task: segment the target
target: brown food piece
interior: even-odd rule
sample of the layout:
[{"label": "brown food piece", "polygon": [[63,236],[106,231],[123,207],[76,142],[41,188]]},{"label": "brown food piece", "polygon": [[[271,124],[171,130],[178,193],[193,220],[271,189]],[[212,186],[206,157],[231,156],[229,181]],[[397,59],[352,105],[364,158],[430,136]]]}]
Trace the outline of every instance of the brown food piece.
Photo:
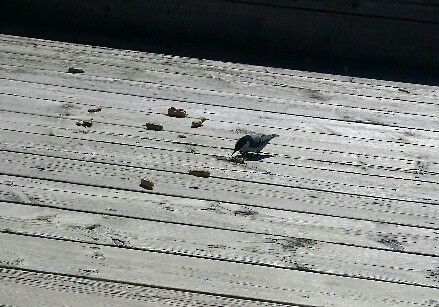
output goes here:
[{"label": "brown food piece", "polygon": [[92,113],[96,112],[100,112],[102,109],[102,107],[100,106],[95,106],[91,107],[89,110],[88,108],[88,112]]},{"label": "brown food piece", "polygon": [[172,117],[181,118],[185,118],[187,115],[186,111],[183,109],[177,109],[174,107],[170,107],[168,110],[168,116]]},{"label": "brown food piece", "polygon": [[206,118],[202,117],[200,118],[198,118],[193,121],[192,122],[192,126],[190,127],[195,128],[201,127],[204,122],[205,120],[206,122]]},{"label": "brown food piece", "polygon": [[84,73],[84,70],[81,68],[71,67],[69,68],[68,69],[68,73],[74,73],[72,74],[80,73]]},{"label": "brown food piece", "polygon": [[189,173],[191,175],[199,177],[203,177],[206,178],[210,176],[210,172],[208,170],[198,169],[192,169],[194,170],[190,170]]},{"label": "brown food piece", "polygon": [[92,126],[92,120],[79,120],[75,122],[77,123],[76,124],[77,126],[90,127]]},{"label": "brown food piece", "polygon": [[159,131],[163,130],[163,126],[161,124],[155,123],[146,123],[145,125],[148,130],[152,130]]},{"label": "brown food piece", "polygon": [[180,134],[179,133],[178,138],[186,138],[186,135],[182,134]]},{"label": "brown food piece", "polygon": [[245,161],[244,157],[238,155],[231,157],[229,160],[229,161],[240,164],[244,164],[245,162]]},{"label": "brown food piece", "polygon": [[140,186],[143,188],[150,190],[152,190],[154,186],[154,182],[151,180],[144,177],[142,177],[141,180]]}]

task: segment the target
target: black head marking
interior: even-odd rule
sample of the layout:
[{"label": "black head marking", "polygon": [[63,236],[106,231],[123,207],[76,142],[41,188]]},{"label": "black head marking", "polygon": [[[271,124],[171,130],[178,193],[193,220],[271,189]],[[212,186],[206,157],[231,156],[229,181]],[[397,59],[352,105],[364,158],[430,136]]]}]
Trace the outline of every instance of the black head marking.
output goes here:
[{"label": "black head marking", "polygon": [[242,137],[236,142],[234,150],[232,154],[232,155],[236,152],[241,150],[245,144],[249,141],[250,136],[248,135],[246,135]]}]

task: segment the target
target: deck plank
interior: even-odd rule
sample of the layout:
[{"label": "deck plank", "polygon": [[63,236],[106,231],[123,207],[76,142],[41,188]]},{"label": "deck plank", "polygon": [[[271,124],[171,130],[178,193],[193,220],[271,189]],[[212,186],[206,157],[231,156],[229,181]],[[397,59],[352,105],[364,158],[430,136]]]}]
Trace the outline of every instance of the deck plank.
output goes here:
[{"label": "deck plank", "polygon": [[[201,178],[189,175],[187,167],[172,171],[162,170],[151,168],[146,169],[136,166],[111,164],[103,162],[89,162],[10,151],[3,151],[4,160],[0,164],[3,174],[12,175],[29,176],[35,178],[46,179],[100,186],[105,186],[136,191],[146,191],[139,186],[141,177],[151,178],[156,184],[153,193],[158,193],[164,195],[178,196],[215,201],[222,201],[245,205],[277,209],[287,211],[294,211],[325,214],[336,216],[350,216],[367,219],[358,209],[352,206],[338,207],[337,202],[338,194],[346,194],[350,196],[368,196],[368,194],[359,194],[322,191],[291,186],[277,185],[262,182],[248,181],[236,181],[216,175],[206,178]],[[427,203],[424,199],[404,198],[410,191],[393,192],[390,198],[384,188],[382,193],[369,193],[371,197],[365,199],[365,214],[371,214],[370,220],[380,220],[380,210],[375,211],[375,219],[368,208],[378,207],[372,201],[380,197],[384,204],[387,200],[408,201],[409,205],[414,202],[419,206],[432,204],[430,199]],[[305,195],[307,199],[313,198],[312,202],[305,203],[301,201],[301,195]],[[216,193],[207,193],[212,190]]]},{"label": "deck plank", "polygon": [[[361,247],[429,255],[437,255],[434,245],[437,235],[434,227],[426,227],[406,226],[377,221],[364,220],[337,216],[332,216],[303,212],[285,211],[267,208],[174,196],[146,193],[137,191],[123,190],[112,187],[107,188],[79,183],[66,185],[63,181],[52,181],[15,176],[4,176],[0,177],[5,183],[1,187],[1,200],[7,202],[27,204],[35,206],[94,213],[105,213],[123,217],[187,225],[192,225],[200,227],[287,237],[297,237],[322,242],[351,245]],[[123,206],[127,202],[130,206]]]},{"label": "deck plank", "polygon": [[367,90],[369,94],[376,92],[389,98],[399,99],[403,101],[419,96],[424,97],[437,97],[439,87],[390,81],[384,83],[379,80],[295,70],[242,64],[184,57],[109,48],[97,48],[92,46],[35,39],[17,39],[13,36],[1,35],[0,40],[2,51],[11,55],[32,56],[42,56],[67,61],[78,61],[92,63],[99,63],[112,64],[122,70],[142,68],[146,69],[151,68],[165,72],[172,72],[192,76],[207,76],[211,78],[215,76],[230,76],[243,78],[248,82],[268,81],[277,84],[300,84],[301,87],[309,89],[321,89],[320,85],[335,86],[346,91],[358,91]]},{"label": "deck plank", "polygon": [[[250,297],[256,300],[270,300],[282,303],[294,302],[313,305],[323,301],[341,306],[348,306],[354,304],[358,306],[368,306],[372,304],[409,306],[433,298],[437,290],[424,287],[416,287],[405,285],[398,285],[326,275],[233,263],[227,263],[211,260],[111,247],[57,240],[7,234],[2,233],[0,237],[7,249],[0,250],[0,258],[2,262],[18,260],[20,269],[30,268],[40,271],[98,277],[102,279],[111,279],[120,282],[129,282],[144,285],[151,284],[191,291],[212,292],[245,298]],[[97,253],[104,254],[104,258],[94,257]],[[44,263],[38,259],[48,259]]]},{"label": "deck plank", "polygon": [[[0,202],[0,228],[6,229],[7,233],[32,235],[64,240],[108,246],[120,246],[143,250],[184,256],[188,255],[199,258],[258,265],[332,275],[416,285],[420,285],[439,288],[439,283],[427,278],[430,271],[434,271],[436,263],[434,257],[349,246],[332,244],[307,239],[293,238],[244,232],[240,232],[143,220],[110,216],[105,213],[95,214],[18,204]],[[350,262],[353,257],[355,262]]]},{"label": "deck plank", "polygon": [[[200,153],[195,155],[184,149],[177,151],[164,148],[144,147],[133,144],[127,148],[127,144],[105,143],[74,138],[65,140],[61,139],[64,144],[62,149],[58,147],[59,139],[49,135],[44,136],[14,131],[4,131],[0,137],[1,143],[0,149],[10,151],[4,155],[25,154],[24,157],[35,157],[48,156],[67,159],[66,164],[72,159],[98,162],[111,165],[115,168],[127,166],[151,175],[156,171],[177,172],[183,175],[191,169],[203,166],[210,170],[215,177],[223,181],[233,182],[243,190],[246,187],[257,185],[268,193],[278,193],[276,197],[290,204],[281,208],[293,210],[304,210],[310,212],[319,212],[352,217],[365,218],[417,225],[429,226],[433,224],[437,215],[437,207],[434,202],[425,201],[421,203],[411,202],[406,199],[391,199],[378,195],[374,195],[372,188],[379,186],[375,183],[357,194],[346,195],[348,189],[341,185],[337,175],[331,171],[333,183],[323,186],[316,180],[301,173],[304,167],[303,163],[297,167],[289,166],[287,171],[282,170],[282,166],[273,165],[257,166],[249,162],[245,165],[241,166]],[[437,183],[418,182],[428,189],[433,189]],[[391,182],[391,176],[383,178],[370,177],[374,180],[380,179]],[[132,188],[136,188],[138,178],[134,176]],[[291,196],[286,195],[282,196],[282,191],[291,191]],[[413,185],[413,181],[406,180],[408,188]],[[43,174],[41,170],[35,172],[34,176]],[[58,172],[66,172],[61,165]],[[41,164],[32,167],[45,168]],[[362,176],[356,175],[350,178],[358,178]],[[93,184],[99,184],[99,180],[95,180]],[[346,177],[350,174],[339,173]],[[15,168],[15,174],[20,174]],[[356,193],[352,187],[351,192]],[[297,177],[293,176],[297,171]]]},{"label": "deck plank", "polygon": [[[439,172],[439,128],[438,87],[223,62],[0,35],[0,242],[0,305],[25,305],[32,301],[40,305],[80,305],[85,301],[97,306],[141,305],[256,306],[434,306],[437,302]],[[238,137],[249,132],[280,134],[264,150],[263,155],[240,165],[227,160]],[[164,115],[169,106],[184,108],[189,116],[183,120]],[[188,170],[201,167],[212,172],[209,178],[190,177]],[[141,175],[153,179],[156,184],[151,192],[139,186]],[[147,131],[143,125],[148,121],[163,123],[164,131]],[[191,121],[200,115],[209,118],[200,129],[190,128]],[[85,129],[75,125],[75,120],[93,118],[93,127]],[[68,66],[82,66],[86,73],[78,75],[65,73]],[[102,105],[102,112],[90,114],[86,111],[93,105]]]},{"label": "deck plank", "polygon": [[[5,76],[2,80],[10,80],[9,76],[15,76],[12,80],[24,83],[35,83],[45,87],[50,86],[59,88],[74,89],[98,93],[108,93],[122,95],[125,99],[138,98],[153,98],[176,102],[182,101],[191,104],[207,106],[217,106],[254,111],[261,111],[291,115],[298,118],[311,118],[326,122],[330,120],[352,123],[358,123],[387,126],[412,130],[429,131],[438,131],[431,128],[437,125],[437,105],[434,105],[423,113],[396,112],[389,110],[370,109],[359,107],[340,107],[338,102],[343,100],[352,105],[351,101],[356,101],[349,95],[342,97],[336,97],[331,104],[322,103],[326,98],[314,93],[310,94],[308,89],[304,90],[306,95],[298,95],[290,93],[284,97],[279,98],[268,96],[260,96],[247,93],[239,93],[223,91],[219,83],[216,88],[198,88],[172,84],[174,83],[146,82],[105,77],[109,72],[102,72],[102,76],[75,76],[65,73],[65,69],[61,71],[52,69],[28,68],[29,65],[18,66],[3,64],[1,66]],[[367,104],[369,100],[378,100],[373,97],[367,97],[358,101],[359,105]],[[417,107],[416,103],[408,102],[412,109]],[[280,88],[275,92],[284,92]],[[154,76],[151,80],[158,80]],[[55,66],[51,62],[50,67]]]}]

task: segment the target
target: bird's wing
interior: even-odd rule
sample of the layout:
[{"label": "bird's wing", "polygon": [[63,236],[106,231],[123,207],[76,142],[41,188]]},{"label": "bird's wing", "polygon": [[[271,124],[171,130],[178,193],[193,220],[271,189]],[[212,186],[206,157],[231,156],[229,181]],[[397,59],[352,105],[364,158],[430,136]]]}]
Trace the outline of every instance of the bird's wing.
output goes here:
[{"label": "bird's wing", "polygon": [[261,135],[260,138],[260,144],[266,144],[274,137],[271,135]]},{"label": "bird's wing", "polygon": [[253,148],[261,147],[260,146],[264,144],[264,135],[260,134],[253,134],[252,136],[251,134],[250,145]]}]

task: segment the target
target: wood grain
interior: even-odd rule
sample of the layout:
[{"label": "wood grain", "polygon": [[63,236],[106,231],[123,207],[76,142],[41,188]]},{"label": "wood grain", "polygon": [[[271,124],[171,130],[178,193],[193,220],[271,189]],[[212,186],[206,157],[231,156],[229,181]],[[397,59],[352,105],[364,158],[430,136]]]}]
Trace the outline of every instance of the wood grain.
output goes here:
[{"label": "wood grain", "polygon": [[[336,302],[341,306],[356,304],[363,306],[374,304],[398,304],[402,306],[419,303],[434,296],[436,290],[432,289],[352,279],[347,284],[345,278],[295,271],[289,271],[258,266],[250,266],[241,264],[220,262],[215,260],[197,259],[166,254],[149,252],[64,241],[6,234],[0,234],[0,239],[11,247],[8,251],[0,251],[0,260],[16,258],[20,269],[30,268],[53,273],[61,272],[79,277],[89,276],[121,282],[128,281],[142,285],[154,284],[160,286],[207,293],[216,292],[220,294],[242,297],[242,293],[255,299],[268,300],[287,303],[292,301],[302,304],[317,304],[323,300],[329,303]],[[48,259],[44,263],[37,259]],[[97,257],[97,252],[105,258]],[[376,292],[374,296],[369,295]]]},{"label": "wood grain", "polygon": [[[169,304],[197,306],[436,306],[437,300],[439,172],[438,87],[379,80],[374,80],[114,49],[0,35],[0,239],[3,247],[0,251],[0,305],[27,305],[33,300],[38,305],[80,305],[87,301],[96,306],[131,304],[158,306]],[[257,156],[251,156],[243,165],[227,161],[237,138],[251,132],[280,134]],[[167,108],[185,108],[188,118],[177,119],[166,116]],[[210,170],[210,178],[192,177],[187,173],[196,167]],[[154,188],[148,191],[139,186],[141,176],[154,181]],[[164,126],[162,131],[146,130],[145,122],[157,122]],[[208,118],[201,128],[192,129],[191,122],[201,116]],[[76,127],[76,120],[92,119],[92,127]],[[67,67],[82,67],[85,74],[68,74]],[[88,113],[92,106],[101,106],[100,112]]]}]

